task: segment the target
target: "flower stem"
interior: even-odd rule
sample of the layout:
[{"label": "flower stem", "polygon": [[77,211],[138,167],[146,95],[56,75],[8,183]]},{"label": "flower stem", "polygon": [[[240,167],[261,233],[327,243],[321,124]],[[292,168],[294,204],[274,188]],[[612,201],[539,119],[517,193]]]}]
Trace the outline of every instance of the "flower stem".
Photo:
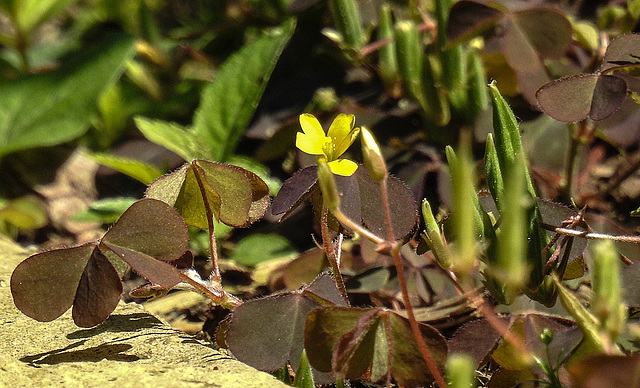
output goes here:
[{"label": "flower stem", "polygon": [[391,254],[393,258],[401,288],[402,297],[412,331],[424,360],[436,382],[441,388],[446,388],[447,384],[439,370],[421,332],[417,321],[409,298],[409,294],[401,256],[399,252],[402,246],[396,240],[394,234],[393,226],[391,221],[390,206],[387,190],[387,175],[380,181],[381,197],[387,230],[388,238],[392,245]]}]

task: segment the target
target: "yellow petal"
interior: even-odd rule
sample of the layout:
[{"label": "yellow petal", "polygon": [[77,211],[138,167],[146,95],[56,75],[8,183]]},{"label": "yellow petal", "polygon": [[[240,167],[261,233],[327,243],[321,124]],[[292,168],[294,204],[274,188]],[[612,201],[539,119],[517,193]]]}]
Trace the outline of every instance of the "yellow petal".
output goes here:
[{"label": "yellow petal", "polygon": [[336,158],[343,154],[351,145],[355,140],[359,132],[359,128],[354,128],[355,123],[355,119],[354,115],[339,114],[334,120],[329,129],[328,136],[332,138],[334,144],[333,157]]},{"label": "yellow petal", "polygon": [[304,133],[309,136],[313,139],[324,139],[326,136],[323,130],[321,125],[315,116],[308,114],[302,114],[299,118],[300,125]]},{"label": "yellow petal", "polygon": [[347,159],[339,159],[329,162],[328,164],[332,172],[337,175],[350,176],[357,170],[358,166],[355,162]]},{"label": "yellow petal", "polygon": [[323,147],[324,141],[318,142],[316,138],[312,138],[312,137],[304,133],[298,132],[296,136],[296,147],[306,153],[314,155],[323,155],[324,151],[323,152]]}]

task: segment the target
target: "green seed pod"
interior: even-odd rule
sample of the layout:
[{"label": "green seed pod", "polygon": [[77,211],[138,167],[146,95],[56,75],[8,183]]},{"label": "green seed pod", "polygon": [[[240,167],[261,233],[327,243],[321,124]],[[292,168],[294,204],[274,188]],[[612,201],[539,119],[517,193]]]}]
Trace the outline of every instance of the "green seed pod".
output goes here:
[{"label": "green seed pod", "polygon": [[468,87],[467,94],[469,121],[472,122],[477,118],[479,114],[487,108],[489,104],[489,99],[486,87],[487,83],[486,77],[481,57],[479,51],[472,47],[467,53],[468,61]]},{"label": "green seed pod", "polygon": [[592,285],[594,293],[591,306],[594,313],[601,321],[601,325],[607,332],[612,343],[624,328],[626,317],[625,307],[622,301],[619,258],[614,243],[610,240],[603,240],[594,245],[592,250],[594,262]]},{"label": "green seed pod", "polygon": [[476,387],[474,372],[474,361],[468,354],[452,354],[447,358],[446,366],[448,385],[451,388],[471,388]]},{"label": "green seed pod", "polygon": [[343,38],[345,43],[354,50],[359,51],[365,44],[365,35],[357,3],[355,0],[330,0],[330,6],[334,16],[334,22],[338,31],[339,31]]},{"label": "green seed pod", "polygon": [[387,167],[378,144],[372,133],[365,127],[361,127],[361,137],[362,153],[365,165],[369,173],[374,180],[374,181],[379,182],[387,176]]},{"label": "green seed pod", "polygon": [[392,21],[392,17],[391,10],[388,4],[383,4],[380,9],[380,17],[377,37],[379,41],[384,41],[388,40],[390,41],[379,49],[379,61],[380,75],[386,86],[393,88],[400,80],[400,79],[396,57],[396,47]]},{"label": "green seed pod", "polygon": [[425,199],[422,204],[422,212],[425,223],[425,232],[423,236],[434,256],[441,266],[446,269],[450,269],[451,263],[448,250],[440,231],[439,226],[433,215],[431,207],[428,201]]},{"label": "green seed pod", "polygon": [[423,98],[422,93],[422,84],[423,54],[418,27],[412,21],[400,21],[395,24],[396,47],[396,56],[398,68],[401,76],[403,86],[406,93],[420,101]]}]

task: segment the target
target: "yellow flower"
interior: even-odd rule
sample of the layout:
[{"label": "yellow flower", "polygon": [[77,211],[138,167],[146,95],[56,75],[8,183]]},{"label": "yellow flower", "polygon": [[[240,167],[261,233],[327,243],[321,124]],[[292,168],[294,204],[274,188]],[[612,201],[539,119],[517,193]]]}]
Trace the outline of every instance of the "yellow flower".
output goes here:
[{"label": "yellow flower", "polygon": [[349,147],[354,142],[360,131],[359,127],[354,129],[355,119],[354,115],[339,114],[334,120],[329,129],[326,135],[319,122],[312,114],[302,114],[299,119],[301,127],[303,132],[298,132],[296,139],[296,147],[308,154],[316,155],[318,159],[323,159],[328,163],[331,170],[334,174],[346,176],[352,175],[358,167],[356,163],[350,160],[339,158]]}]

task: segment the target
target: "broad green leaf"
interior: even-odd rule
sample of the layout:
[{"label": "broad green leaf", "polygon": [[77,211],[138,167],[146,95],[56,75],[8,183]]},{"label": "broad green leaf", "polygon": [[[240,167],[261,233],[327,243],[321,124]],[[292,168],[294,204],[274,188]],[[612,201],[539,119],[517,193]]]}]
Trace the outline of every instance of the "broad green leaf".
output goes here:
[{"label": "broad green leaf", "polygon": [[297,251],[285,237],[275,234],[253,234],[240,240],[229,258],[242,265],[249,266],[254,266],[262,262],[287,256],[295,255]]},{"label": "broad green leaf", "polygon": [[89,157],[102,165],[113,169],[139,181],[145,185],[149,184],[162,175],[162,171],[153,165],[136,159],[113,155],[100,153],[95,153],[93,154],[89,154]]},{"label": "broad green leaf", "polygon": [[133,53],[133,40],[129,37],[121,35],[109,35],[100,45],[69,58],[58,70],[42,74],[34,75],[0,83],[0,94],[4,102],[0,107],[0,157],[12,152],[37,147],[59,144],[76,138],[85,132],[96,109],[97,100],[104,88],[118,77],[122,71],[125,62]]},{"label": "broad green leaf", "polygon": [[295,22],[291,20],[237,52],[222,66],[213,82],[204,89],[201,102],[194,118],[193,133],[202,143],[207,145],[209,153],[207,159],[218,161],[225,161],[234,151],[259,102],[274,67],[281,53],[295,29]]}]

